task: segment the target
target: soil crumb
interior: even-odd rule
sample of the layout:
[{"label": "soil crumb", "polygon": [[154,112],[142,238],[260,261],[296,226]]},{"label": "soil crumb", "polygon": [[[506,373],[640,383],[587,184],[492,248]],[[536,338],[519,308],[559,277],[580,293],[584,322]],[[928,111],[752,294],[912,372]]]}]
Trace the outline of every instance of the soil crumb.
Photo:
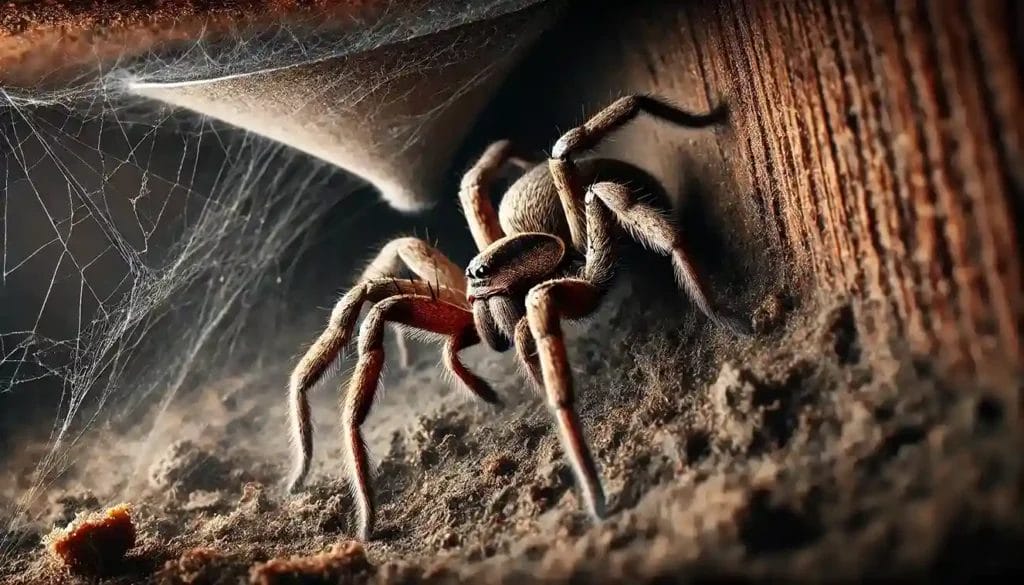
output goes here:
[{"label": "soil crumb", "polygon": [[307,557],[299,556],[273,559],[264,563],[256,563],[250,573],[250,581],[255,585],[279,585],[299,583],[324,583],[353,583],[358,575],[365,573],[371,568],[362,545],[354,541],[335,544],[323,553]]},{"label": "soil crumb", "polygon": [[120,504],[101,512],[81,514],[66,527],[56,529],[44,539],[44,544],[55,559],[73,572],[83,575],[101,576],[113,573],[123,564],[126,554],[136,543],[136,530],[131,514],[131,507],[127,504]]}]

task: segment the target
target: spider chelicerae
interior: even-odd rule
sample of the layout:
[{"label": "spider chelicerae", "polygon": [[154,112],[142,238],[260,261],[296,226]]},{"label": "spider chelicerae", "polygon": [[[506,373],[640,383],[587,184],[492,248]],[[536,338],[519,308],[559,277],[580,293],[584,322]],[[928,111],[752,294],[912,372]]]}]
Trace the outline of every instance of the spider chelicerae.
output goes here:
[{"label": "spider chelicerae", "polygon": [[[574,388],[560,321],[584,318],[598,308],[614,273],[617,240],[629,236],[652,251],[670,256],[678,283],[706,317],[738,335],[750,335],[750,322],[714,307],[665,208],[642,196],[656,194],[668,202],[663,187],[645,171],[621,160],[577,157],[598,145],[601,140],[642,113],[680,127],[701,128],[723,121],[726,110],[720,107],[705,115],[686,112],[655,96],[632,95],[618,99],[583,124],[566,132],[554,145],[547,164],[529,164],[516,156],[508,140],[491,144],[461,181],[459,198],[479,252],[464,271],[426,241],[406,236],[387,243],[357,282],[335,305],[324,330],[304,355],[290,377],[289,404],[297,456],[288,489],[300,488],[308,472],[313,448],[308,391],[321,378],[351,338],[364,303],[372,303],[358,334],[358,362],[348,384],[344,402],[343,438],[348,450],[352,489],[358,506],[360,538],[369,539],[375,519],[370,464],[360,428],[371,409],[385,357],[382,335],[386,324],[432,333],[443,339],[443,365],[471,392],[488,403],[501,404],[495,390],[460,361],[459,351],[482,342],[500,353],[513,347],[528,378],[545,396],[586,507],[596,520],[605,517],[605,498],[598,472],[574,409]],[[507,189],[497,212],[491,203],[488,186],[509,162],[528,169]],[[419,278],[410,280],[394,278],[404,265]]]}]

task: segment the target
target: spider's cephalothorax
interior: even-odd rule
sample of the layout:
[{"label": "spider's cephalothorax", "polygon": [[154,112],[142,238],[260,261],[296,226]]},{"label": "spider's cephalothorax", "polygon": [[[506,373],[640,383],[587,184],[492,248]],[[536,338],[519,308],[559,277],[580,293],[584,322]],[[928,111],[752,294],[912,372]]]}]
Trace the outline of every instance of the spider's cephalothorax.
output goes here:
[{"label": "spider's cephalothorax", "polygon": [[465,275],[468,279],[467,298],[472,307],[477,330],[481,338],[492,348],[498,351],[505,351],[510,347],[517,325],[525,315],[524,299],[530,288],[555,274],[567,259],[564,241],[556,235],[539,232],[529,232],[503,237],[486,248],[470,262]]},{"label": "spider's cephalothorax", "polygon": [[[290,405],[297,455],[289,487],[298,488],[307,474],[313,450],[308,393],[351,339],[363,302],[372,303],[358,335],[358,362],[349,383],[344,404],[344,435],[360,517],[361,538],[369,538],[374,516],[368,459],[360,428],[369,413],[384,361],[383,332],[386,323],[440,334],[444,340],[443,361],[446,368],[478,397],[493,404],[500,401],[491,387],[462,364],[458,351],[481,342],[500,352],[513,347],[531,382],[544,393],[587,508],[595,518],[605,516],[605,501],[597,470],[574,410],[574,389],[559,321],[583,318],[595,311],[613,274],[617,240],[626,235],[651,250],[670,257],[678,282],[706,317],[738,334],[750,334],[748,322],[713,308],[664,205],[667,199],[661,186],[645,172],[623,161],[574,158],[642,112],[683,127],[704,127],[722,120],[723,109],[704,115],[691,114],[650,96],[627,96],[614,102],[581,126],[566,132],[555,144],[547,164],[524,165],[505,140],[492,144],[462,180],[459,196],[479,252],[463,271],[435,248],[416,238],[397,238],[384,247],[359,280],[336,304],[325,330],[305,354],[290,378]],[[497,213],[486,189],[505,164],[512,162],[529,169],[507,190]],[[400,280],[392,277],[404,265],[420,279]]]}]

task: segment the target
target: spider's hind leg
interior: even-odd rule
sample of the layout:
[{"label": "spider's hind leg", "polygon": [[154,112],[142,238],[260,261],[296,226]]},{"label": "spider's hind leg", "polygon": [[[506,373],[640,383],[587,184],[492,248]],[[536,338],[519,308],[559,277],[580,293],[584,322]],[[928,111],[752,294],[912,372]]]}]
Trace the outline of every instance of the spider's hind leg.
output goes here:
[{"label": "spider's hind leg", "polygon": [[[462,270],[444,254],[425,241],[414,237],[401,237],[392,240],[383,247],[363,272],[360,281],[398,275],[404,265],[418,278],[437,287],[443,286],[453,290],[464,292],[466,288],[466,281]],[[400,328],[395,328],[395,341],[399,356],[399,363],[404,368],[409,367],[411,359],[406,336]]]},{"label": "spider's hind leg", "polygon": [[635,194],[626,186],[610,182],[601,182],[590,186],[586,195],[588,215],[593,207],[605,207],[610,210],[619,224],[636,240],[649,249],[670,256],[677,281],[701,312],[714,323],[739,336],[748,336],[753,332],[749,320],[717,307],[709,298],[707,287],[696,270],[674,224],[665,212],[638,201]]},{"label": "spider's hind leg", "polygon": [[343,348],[351,339],[360,312],[365,302],[373,303],[394,295],[407,294],[427,295],[455,305],[465,302],[464,292],[443,286],[437,287],[428,282],[400,280],[392,278],[373,278],[361,282],[348,291],[335,305],[325,328],[305,353],[289,377],[289,405],[292,440],[295,450],[294,465],[287,484],[289,491],[296,491],[303,483],[308,473],[312,457],[313,445],[311,414],[308,393],[325,375],[335,361]]}]

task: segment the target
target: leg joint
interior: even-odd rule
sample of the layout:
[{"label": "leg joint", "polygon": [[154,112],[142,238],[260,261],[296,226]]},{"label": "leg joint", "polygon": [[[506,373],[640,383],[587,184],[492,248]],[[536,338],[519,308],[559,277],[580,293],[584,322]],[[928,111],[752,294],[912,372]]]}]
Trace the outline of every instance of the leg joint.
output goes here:
[{"label": "leg joint", "polygon": [[543,283],[532,288],[528,293],[525,302],[528,312],[532,311],[537,312],[543,312],[550,309],[549,305],[551,301],[551,293],[556,283],[552,282]]},{"label": "leg joint", "polygon": [[571,153],[588,148],[593,145],[593,141],[585,127],[576,127],[566,132],[557,140],[552,149],[551,158],[559,160],[565,160]]}]

